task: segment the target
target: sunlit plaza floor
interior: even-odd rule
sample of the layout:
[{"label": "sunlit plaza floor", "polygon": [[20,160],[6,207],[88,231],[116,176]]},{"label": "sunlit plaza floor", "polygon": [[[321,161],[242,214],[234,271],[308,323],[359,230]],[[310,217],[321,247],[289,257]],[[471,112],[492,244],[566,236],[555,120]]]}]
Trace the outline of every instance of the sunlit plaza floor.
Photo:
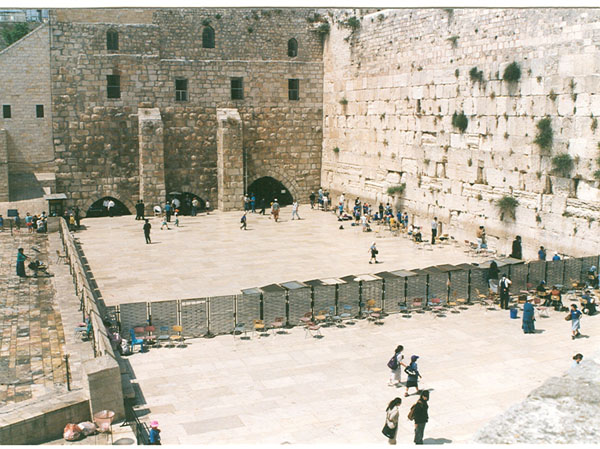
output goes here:
[{"label": "sunlit plaza floor", "polygon": [[[486,260],[465,253],[463,246],[449,244],[432,246],[428,249],[420,248],[403,235],[394,237],[387,231],[364,233],[359,226],[350,226],[350,222],[343,222],[344,230],[339,229],[340,224],[333,213],[314,210],[305,205],[300,211],[301,220],[291,220],[291,207],[282,208],[280,223],[275,223],[268,215],[248,214],[248,231],[240,230],[241,212],[215,213],[181,217],[178,229],[171,220],[170,230],[160,230],[160,218],[152,218],[151,245],[145,244],[141,221],[135,221],[133,216],[95,218],[83,220],[84,230],[76,233],[106,304],[111,305],[128,302],[179,299],[235,294],[244,289],[295,280],[301,281],[424,267],[439,264],[454,264]],[[373,241],[377,241],[379,264],[369,264],[369,247]],[[429,238],[428,229],[424,237]]]}]

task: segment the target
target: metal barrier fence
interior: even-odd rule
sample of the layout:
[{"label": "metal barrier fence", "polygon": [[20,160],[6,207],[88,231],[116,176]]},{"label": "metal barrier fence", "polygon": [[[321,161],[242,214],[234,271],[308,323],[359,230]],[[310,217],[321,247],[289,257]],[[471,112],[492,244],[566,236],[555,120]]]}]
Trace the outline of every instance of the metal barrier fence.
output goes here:
[{"label": "metal barrier fence", "polygon": [[[250,329],[254,320],[262,320],[267,327],[281,317],[288,326],[300,325],[300,318],[309,313],[313,316],[323,312],[336,314],[347,313],[357,317],[361,316],[371,300],[386,313],[397,313],[420,303],[420,307],[426,307],[433,298],[438,298],[442,305],[449,300],[466,299],[470,302],[478,302],[480,294],[487,294],[489,261],[481,264],[438,265],[422,269],[383,272],[372,275],[348,276],[337,279],[320,279],[303,282],[295,281],[242,290],[241,294],[190,299],[122,304],[111,308],[117,314],[122,331],[126,336],[129,329],[150,323],[157,328],[182,325],[184,337],[195,337],[231,333],[237,324],[243,323]],[[517,294],[522,290],[534,288],[542,279],[550,286],[561,285],[568,289],[572,284],[586,282],[589,268],[593,265],[599,266],[599,255],[580,258],[571,258],[559,261],[535,261],[527,262],[509,258],[496,260],[501,273],[506,273],[512,281],[511,294]]]}]

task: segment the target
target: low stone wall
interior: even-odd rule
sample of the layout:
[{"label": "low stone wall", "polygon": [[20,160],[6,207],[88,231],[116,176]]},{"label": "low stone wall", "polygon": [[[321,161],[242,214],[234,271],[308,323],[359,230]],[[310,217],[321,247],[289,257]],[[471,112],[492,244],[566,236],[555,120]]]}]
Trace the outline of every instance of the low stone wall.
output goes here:
[{"label": "low stone wall", "polygon": [[78,423],[83,421],[90,420],[90,410],[89,403],[86,393],[82,391],[74,391],[59,395],[52,395],[42,399],[34,399],[12,405],[3,409],[4,413],[0,415],[0,444],[7,445],[39,444],[61,438],[66,423]]}]

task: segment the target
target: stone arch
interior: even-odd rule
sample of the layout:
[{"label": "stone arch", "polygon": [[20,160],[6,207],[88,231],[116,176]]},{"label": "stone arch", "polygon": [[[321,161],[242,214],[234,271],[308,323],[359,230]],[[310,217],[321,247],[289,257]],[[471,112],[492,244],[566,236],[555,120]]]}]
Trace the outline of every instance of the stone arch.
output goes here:
[{"label": "stone arch", "polygon": [[104,197],[112,197],[118,200],[122,203],[128,208],[130,212],[135,210],[135,204],[128,198],[123,198],[123,196],[113,191],[104,191],[99,194],[93,196],[86,201],[81,209],[85,213],[90,207],[94,203],[100,199]]},{"label": "stone arch", "polygon": [[271,177],[281,182],[289,191],[294,199],[298,198],[300,193],[300,189],[296,182],[291,178],[282,170],[276,167],[269,168],[265,168],[261,167],[253,174],[248,176],[247,182],[247,186],[249,186],[256,180],[263,177]]}]

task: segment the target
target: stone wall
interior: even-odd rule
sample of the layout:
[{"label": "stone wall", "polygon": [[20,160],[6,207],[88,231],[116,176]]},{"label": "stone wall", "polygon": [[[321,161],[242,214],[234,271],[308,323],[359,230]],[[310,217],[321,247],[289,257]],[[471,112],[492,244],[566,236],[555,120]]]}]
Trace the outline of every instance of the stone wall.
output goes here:
[{"label": "stone wall", "polygon": [[[476,228],[483,224],[501,251],[507,250],[515,233],[523,235],[526,256],[532,255],[539,244],[570,254],[599,250],[600,197],[594,172],[600,168],[596,161],[600,136],[595,117],[600,116],[599,71],[600,53],[594,43],[600,38],[600,12],[595,9],[391,9],[362,16],[357,31],[338,23],[333,27],[324,47],[324,126],[322,183],[333,192],[345,191],[347,197],[359,196],[373,202],[397,201],[400,208],[415,216],[415,222],[425,225],[436,214],[457,238],[474,238]],[[551,119],[554,136],[552,150],[544,153],[534,142],[539,120],[547,116]],[[504,195],[513,195],[519,202],[515,219],[501,219],[495,202]],[[574,168],[565,176],[552,171],[551,157],[566,152],[574,159]],[[504,69],[515,60],[521,67],[521,78],[516,84],[502,81]],[[453,112],[464,112],[469,122],[464,134],[451,125]],[[386,188],[406,182],[406,190],[401,199],[388,196]],[[361,11],[336,11],[336,21],[342,22]],[[470,71],[482,71],[482,82],[471,80]]]},{"label": "stone wall", "polygon": [[0,128],[0,202],[5,202],[9,201],[9,182],[8,175],[9,177],[8,164],[8,154],[6,138],[6,131]]},{"label": "stone wall", "polygon": [[218,209],[224,211],[239,209],[239,199],[244,193],[244,185],[243,183],[244,175],[243,125],[237,109],[217,109],[218,130],[217,133],[217,149]]},{"label": "stone wall", "polygon": [[[11,108],[11,118],[3,118],[3,111],[0,109],[0,129],[5,129],[7,133],[8,158],[10,171],[16,173],[34,173],[54,170],[54,155],[52,143],[52,125],[50,79],[49,26],[43,25],[6,49],[0,51],[0,74],[2,81],[0,85],[0,107],[8,104]],[[40,118],[36,117],[36,105],[42,105],[44,116]]]},{"label": "stone wall", "polygon": [[140,163],[139,170],[140,175],[139,192],[139,197],[149,204],[145,213],[149,215],[152,211],[151,204],[160,204],[166,195],[164,179],[164,128],[159,109],[145,109],[141,108],[138,110],[139,122],[139,159]]},{"label": "stone wall", "polygon": [[[306,200],[311,190],[319,186],[322,130],[322,50],[320,37],[312,31],[306,19],[310,10],[192,9],[175,10],[161,9],[152,12],[152,23],[148,23],[148,11],[141,14],[138,22],[113,10],[102,10],[103,22],[79,10],[75,15],[62,11],[51,11],[52,43],[51,47],[55,150],[58,160],[57,189],[70,195],[69,204],[77,204],[85,211],[92,202],[106,195],[116,197],[130,207],[137,201],[139,180],[137,108],[159,108],[164,125],[165,191],[190,192],[217,203],[217,108],[235,108],[239,110],[244,124],[244,147],[249,155],[249,180],[268,175],[278,178],[295,194]],[[107,99],[106,75],[120,75],[121,99]],[[244,100],[231,100],[230,77],[244,77]],[[215,31],[215,49],[202,49],[202,28],[210,22]],[[188,100],[175,101],[175,81],[178,77],[188,79]],[[106,33],[109,29],[119,32],[119,52],[106,51]],[[288,100],[288,81],[291,77],[300,79],[300,100]],[[298,57],[287,57],[287,40],[293,37],[299,42]]]}]

